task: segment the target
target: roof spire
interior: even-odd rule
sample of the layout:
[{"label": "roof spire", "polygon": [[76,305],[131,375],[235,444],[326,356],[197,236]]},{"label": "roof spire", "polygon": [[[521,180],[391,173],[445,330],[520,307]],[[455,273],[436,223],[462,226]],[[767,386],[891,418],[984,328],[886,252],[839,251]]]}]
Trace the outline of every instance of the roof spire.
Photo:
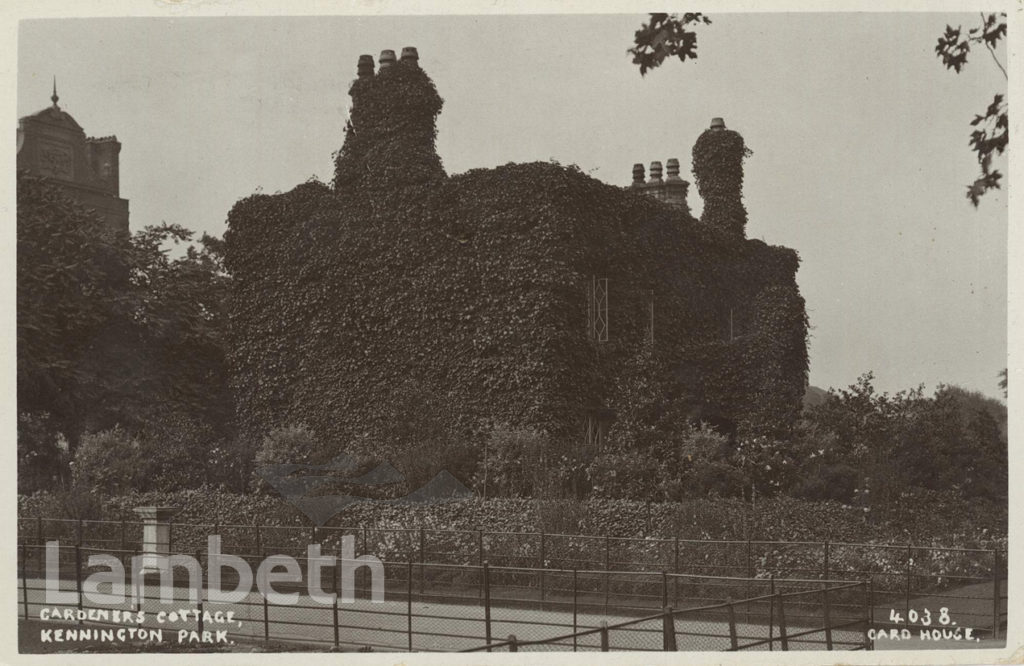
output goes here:
[{"label": "roof spire", "polygon": [[57,95],[56,84],[56,79],[54,74],[53,81],[53,93],[51,97],[54,109],[59,109],[58,104],[59,96]]}]

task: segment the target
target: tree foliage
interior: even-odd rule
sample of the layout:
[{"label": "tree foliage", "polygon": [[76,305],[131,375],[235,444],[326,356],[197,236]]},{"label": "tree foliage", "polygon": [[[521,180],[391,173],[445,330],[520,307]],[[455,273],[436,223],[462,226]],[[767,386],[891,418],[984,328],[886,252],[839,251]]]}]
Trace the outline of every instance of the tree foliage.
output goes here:
[{"label": "tree foliage", "polygon": [[659,67],[667,58],[676,57],[682,62],[697,58],[697,33],[687,27],[712,24],[710,19],[701,13],[670,14],[666,13],[651,13],[649,22],[643,24],[635,33],[633,46],[628,51],[633,57],[633,63],[638,65],[642,76],[650,70]]},{"label": "tree foliage", "polygon": [[[976,208],[981,198],[989,189],[999,189],[1002,174],[991,166],[993,156],[1003,154],[1008,145],[1009,134],[1008,107],[1003,94],[995,94],[983,115],[976,115],[970,125],[975,128],[971,133],[969,144],[976,156],[981,169],[981,175],[967,187],[967,197]],[[1006,13],[981,14],[981,23],[964,32],[963,27],[947,25],[944,33],[938,39],[935,51],[945,67],[959,74],[968,61],[972,47],[984,46],[1005,78],[1006,72],[995,53],[995,49],[1000,41],[1006,37],[1007,29]]]},{"label": "tree foliage", "polygon": [[[65,437],[72,455],[83,434],[121,427],[130,435],[180,416],[198,420],[210,434],[209,447],[231,436],[233,407],[227,385],[224,339],[228,277],[221,264],[219,240],[204,235],[198,246],[191,244],[178,256],[173,256],[169,244],[190,243],[193,233],[177,225],[149,226],[130,237],[112,232],[95,213],[76,204],[57,184],[19,172],[17,209],[18,377],[18,411],[29,419],[49,418],[54,430],[47,445],[32,446],[39,452],[52,451],[54,437]],[[52,454],[43,457],[59,466]]]}]

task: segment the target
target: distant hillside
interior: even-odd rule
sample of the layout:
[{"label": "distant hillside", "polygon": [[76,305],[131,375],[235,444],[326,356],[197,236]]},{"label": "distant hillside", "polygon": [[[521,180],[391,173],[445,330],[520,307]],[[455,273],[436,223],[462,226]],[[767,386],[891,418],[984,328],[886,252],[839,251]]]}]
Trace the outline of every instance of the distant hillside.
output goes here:
[{"label": "distant hillside", "polygon": [[[1004,439],[1007,437],[1008,418],[1006,405],[999,400],[985,396],[979,392],[969,390],[953,385],[948,385],[940,388],[939,393],[947,393],[952,395],[960,405],[964,420],[968,421],[979,410],[988,411],[999,425],[1000,431]],[[814,386],[808,385],[803,400],[803,408],[807,410],[823,403],[828,398],[828,391]]]},{"label": "distant hillside", "polygon": [[826,399],[828,395],[828,391],[808,384],[803,400],[803,406],[805,410],[823,403]]},{"label": "distant hillside", "polygon": [[952,395],[959,403],[964,420],[968,421],[978,411],[988,411],[999,426],[1002,437],[1007,438],[1008,415],[1006,405],[998,399],[991,398],[979,392],[966,389],[953,385],[949,385],[940,388],[937,393],[946,393]]}]

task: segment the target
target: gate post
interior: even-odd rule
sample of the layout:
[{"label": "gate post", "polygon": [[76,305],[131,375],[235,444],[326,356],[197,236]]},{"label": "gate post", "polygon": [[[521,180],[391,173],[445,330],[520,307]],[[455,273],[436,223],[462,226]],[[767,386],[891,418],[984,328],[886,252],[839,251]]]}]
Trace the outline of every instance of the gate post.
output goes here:
[{"label": "gate post", "polygon": [[677,651],[676,637],[674,627],[674,615],[671,607],[663,607],[664,614],[663,617],[663,651]]},{"label": "gate post", "polygon": [[730,651],[738,651],[738,640],[736,624],[734,604],[731,598],[727,599],[728,607],[728,617],[730,637]]},{"label": "gate post", "polygon": [[785,616],[782,592],[776,594],[778,600],[779,622],[779,635],[782,648],[783,651],[788,651],[788,645]]},{"label": "gate post", "polygon": [[483,585],[485,610],[485,641],[488,645],[492,642],[491,623],[491,608],[490,591],[489,568],[489,563],[485,560],[482,566]]}]

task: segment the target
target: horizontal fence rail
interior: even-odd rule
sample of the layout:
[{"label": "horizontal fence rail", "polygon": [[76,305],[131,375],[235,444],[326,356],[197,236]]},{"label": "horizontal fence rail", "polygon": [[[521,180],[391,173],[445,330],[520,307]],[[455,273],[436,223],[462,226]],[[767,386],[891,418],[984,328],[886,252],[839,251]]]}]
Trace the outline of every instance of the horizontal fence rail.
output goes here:
[{"label": "horizontal fence rail", "polygon": [[[575,589],[578,605],[594,612],[677,606],[680,598],[714,604],[725,600],[725,579],[743,580],[740,589],[729,590],[732,599],[754,597],[755,580],[782,579],[871,581],[874,595],[873,621],[880,626],[888,624],[891,610],[905,618],[922,603],[957,609],[959,625],[976,627],[981,634],[997,638],[1006,621],[1006,557],[997,549],[833,542],[742,540],[699,540],[676,538],[639,538],[534,532],[495,532],[480,530],[385,529],[370,527],[314,527],[170,523],[171,552],[205,552],[209,534],[220,535],[222,553],[283,554],[302,559],[309,543],[320,543],[325,553],[339,549],[344,537],[352,537],[357,554],[371,554],[386,562],[413,562],[415,593],[427,596],[431,589],[443,596],[459,595],[458,590],[471,586],[479,600],[484,593],[466,568],[488,562],[503,582],[495,589],[496,599],[512,604],[538,604],[543,608],[565,604]],[[116,521],[19,518],[18,544],[37,547],[56,539],[63,545],[127,552],[141,552],[142,522]],[[639,574],[665,575],[670,584],[662,588]],[[705,576],[719,583],[694,584],[695,577]],[[574,588],[568,577],[573,570],[579,572]]]},{"label": "horizontal fence rail", "polygon": [[[254,590],[235,602],[217,604],[208,597],[209,565],[201,550],[191,554],[199,564],[198,580],[184,567],[175,567],[166,582],[151,574],[133,591],[130,562],[136,551],[70,545],[49,550],[35,543],[18,546],[19,615],[27,620],[57,613],[73,631],[115,631],[126,626],[121,614],[149,613],[136,627],[152,632],[223,631],[232,642],[296,643],[316,649],[371,649],[389,651],[453,651],[486,649],[605,650],[662,650],[666,644],[680,650],[793,649],[870,649],[867,631],[872,624],[870,583],[801,579],[752,579],[658,572],[546,569],[440,564],[408,561],[384,563],[384,600],[373,603],[369,570],[355,574],[351,600],[343,600],[337,566],[324,579],[310,580],[310,560],[298,557],[299,578],[275,589],[297,595],[294,604],[276,605]],[[92,574],[111,571],[109,560],[89,562],[94,555],[111,556],[124,564],[126,599],[93,602],[86,584]],[[55,585],[68,597],[55,603],[46,598],[48,558],[57,564]],[[196,609],[200,617],[191,619],[157,621],[158,611]],[[203,611],[233,612],[237,622],[221,623],[212,619],[204,626]],[[302,592],[314,584],[337,595],[327,604]],[[542,601],[529,585],[540,577],[547,578],[551,595]],[[237,554],[255,571],[266,552]],[[220,589],[234,590],[237,580],[224,577]],[[199,590],[197,598],[189,598],[190,588]],[[501,642],[495,636],[520,636]]]}]

